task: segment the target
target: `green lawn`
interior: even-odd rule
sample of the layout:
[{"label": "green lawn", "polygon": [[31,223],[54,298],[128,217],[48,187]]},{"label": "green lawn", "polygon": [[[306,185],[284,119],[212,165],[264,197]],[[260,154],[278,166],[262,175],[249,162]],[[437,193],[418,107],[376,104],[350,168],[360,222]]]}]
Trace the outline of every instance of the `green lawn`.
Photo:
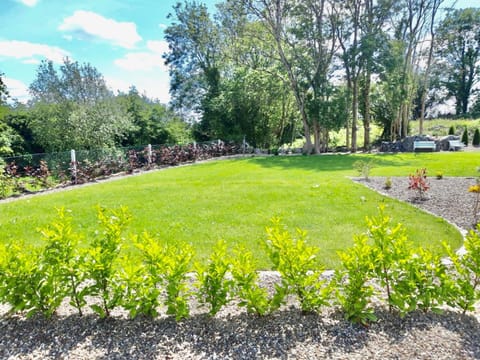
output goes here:
[{"label": "green lawn", "polygon": [[476,167],[480,165],[480,155],[473,153],[457,152],[453,153],[437,153],[385,155],[339,155],[280,157],[252,157],[241,159],[216,161],[173,168],[50,194],[0,204],[0,238],[4,242],[23,240],[38,244],[41,238],[36,229],[50,222],[56,215],[54,209],[64,206],[72,211],[77,229],[87,235],[86,244],[97,229],[94,206],[116,207],[126,205],[134,216],[129,233],[139,233],[146,230],[164,240],[173,242],[182,241],[192,243],[200,259],[208,256],[212,247],[219,239],[223,239],[233,246],[237,244],[249,248],[258,256],[262,268],[268,268],[269,264],[260,245],[265,236],[264,228],[272,217],[281,217],[286,226],[293,231],[297,226],[308,231],[310,243],[320,247],[322,260],[328,268],[337,267],[337,251],[352,245],[352,236],[365,231],[365,216],[375,215],[379,204],[384,203],[394,222],[401,222],[407,226],[409,237],[418,244],[440,250],[441,240],[448,240],[455,248],[461,245],[461,235],[450,225],[407,204],[385,198],[350,180],[347,176],[357,176],[352,164],[359,159],[373,158],[377,165],[371,172],[372,176],[406,176],[421,167],[426,167],[432,176],[439,170],[446,176],[477,176]]}]

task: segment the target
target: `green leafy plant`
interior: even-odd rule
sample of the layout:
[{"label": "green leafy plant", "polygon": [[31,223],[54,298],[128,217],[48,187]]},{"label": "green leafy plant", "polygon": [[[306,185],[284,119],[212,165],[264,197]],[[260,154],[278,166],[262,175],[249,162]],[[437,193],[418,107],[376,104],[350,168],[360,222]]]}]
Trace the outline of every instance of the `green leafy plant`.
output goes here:
[{"label": "green leafy plant", "polygon": [[468,191],[471,193],[475,194],[475,197],[473,209],[473,222],[475,227],[478,224],[480,215],[480,179],[477,179],[477,183],[476,184],[469,187]]},{"label": "green leafy plant", "polygon": [[59,305],[65,296],[70,297],[70,304],[75,307],[80,315],[82,315],[82,308],[86,305],[85,297],[88,293],[87,289],[83,284],[86,275],[85,268],[85,253],[77,247],[80,235],[74,232],[72,226],[72,218],[64,208],[57,209],[58,218],[49,225],[39,230],[46,242],[45,246],[41,254],[40,263],[42,268],[45,272],[47,283],[51,283],[55,307]]},{"label": "green leafy plant", "polygon": [[101,207],[97,207],[97,217],[100,225],[103,229],[102,233],[98,232],[88,251],[86,266],[87,277],[94,282],[88,286],[88,292],[92,295],[100,296],[101,304],[95,304],[91,305],[92,310],[102,318],[110,316],[110,311],[120,303],[121,294],[123,289],[117,287],[118,283],[118,274],[115,268],[119,256],[122,239],[122,234],[131,217],[127,209],[124,207],[108,210]]},{"label": "green leafy plant", "polygon": [[214,248],[206,264],[195,263],[197,282],[196,286],[198,290],[197,295],[199,302],[210,306],[209,314],[213,316],[218,313],[222,307],[229,303],[231,299],[230,297],[233,281],[229,276],[229,272],[231,268],[231,262],[227,253],[227,244],[223,241],[219,241]]},{"label": "green leafy plant", "polygon": [[239,306],[246,307],[248,313],[253,313],[260,316],[264,316],[272,311],[272,306],[275,302],[275,299],[271,300],[269,298],[267,290],[259,286],[258,281],[257,264],[254,260],[252,253],[245,249],[241,248],[235,250],[235,255],[232,260],[232,276],[234,281],[233,288],[233,294],[240,299]]},{"label": "green leafy plant", "polygon": [[282,224],[278,218],[274,218],[272,221],[273,226],[266,228],[267,236],[265,247],[268,255],[273,265],[273,269],[278,271],[281,276],[281,285],[277,289],[278,294],[284,295],[289,294],[295,295],[299,300],[302,311],[308,312],[317,311],[323,306],[328,304],[331,294],[331,289],[326,282],[321,277],[323,270],[318,262],[317,255],[319,248],[306,245],[306,232],[298,229],[295,237],[283,228]]},{"label": "green leafy plant", "polygon": [[444,246],[450,258],[454,272],[449,283],[450,287],[448,302],[451,306],[459,307],[465,313],[468,311],[473,311],[475,304],[480,298],[480,225],[477,225],[476,230],[470,230],[465,239],[464,245],[465,249],[465,253],[460,255],[453,251],[448,244],[444,243]]},{"label": "green leafy plant", "polygon": [[476,147],[480,146],[480,130],[477,128],[474,133],[472,141],[472,145]]},{"label": "green leafy plant", "polygon": [[358,171],[359,175],[362,176],[367,182],[369,179],[370,173],[373,167],[374,168],[375,167],[375,163],[374,161],[370,159],[371,160],[359,160],[353,163],[353,165],[354,169]]},{"label": "green leafy plant", "polygon": [[465,146],[468,146],[469,142],[469,138],[468,129],[469,128],[465,127],[464,132],[463,131],[461,142],[465,144]]},{"label": "green leafy plant", "polygon": [[345,251],[339,252],[339,255],[343,269],[336,272],[336,282],[337,288],[336,293],[336,297],[344,313],[345,318],[352,322],[366,325],[370,322],[378,320],[370,303],[371,298],[374,293],[374,289],[369,280],[373,265],[371,261],[371,247],[368,243],[369,238],[365,235],[359,235],[354,237],[354,245]]},{"label": "green leafy plant", "polygon": [[421,168],[423,169],[417,169],[415,174],[410,174],[409,177],[409,184],[408,189],[413,190],[417,194],[416,198],[422,200],[425,198],[425,194],[428,190],[429,189],[429,185],[427,181],[427,173],[425,168]]},{"label": "green leafy plant", "polygon": [[391,177],[387,177],[385,181],[384,188],[388,190],[392,188],[392,181]]},{"label": "green leafy plant", "polygon": [[436,174],[436,178],[439,180],[443,179],[443,173],[442,171],[438,171]]},{"label": "green leafy plant", "polygon": [[[157,289],[161,286],[165,291],[165,300],[164,302],[167,307],[167,314],[175,316],[176,320],[180,320],[189,316],[189,311],[188,298],[191,294],[188,285],[188,275],[191,269],[191,263],[195,253],[192,247],[188,244],[168,245],[164,245],[158,240],[147,233],[143,233],[142,236],[134,241],[135,246],[140,250],[143,263],[147,272],[147,277],[153,288]],[[152,296],[148,298],[150,303],[156,303],[158,297]]]},{"label": "green leafy plant", "polygon": [[1,252],[0,275],[0,302],[10,305],[9,313],[15,313],[25,311],[27,318],[32,316],[40,310],[44,310],[36,292],[38,281],[42,279],[38,274],[37,270],[39,257],[38,250],[32,247],[28,247],[21,243],[16,243],[0,247]]},{"label": "green leafy plant", "polygon": [[451,125],[448,132],[448,135],[455,135],[455,127],[452,125]]}]

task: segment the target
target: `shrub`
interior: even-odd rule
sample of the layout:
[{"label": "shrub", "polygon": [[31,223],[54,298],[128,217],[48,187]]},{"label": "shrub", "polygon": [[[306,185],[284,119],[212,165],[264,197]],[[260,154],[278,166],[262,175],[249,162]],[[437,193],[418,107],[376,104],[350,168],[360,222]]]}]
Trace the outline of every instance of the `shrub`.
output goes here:
[{"label": "shrub", "polygon": [[210,307],[209,315],[214,316],[225,305],[229,303],[231,299],[230,295],[233,284],[232,279],[228,277],[232,265],[227,253],[227,244],[223,241],[219,241],[214,248],[213,251],[206,264],[197,263],[195,266],[197,278],[197,296],[201,304],[208,304]]},{"label": "shrub", "polygon": [[454,125],[451,125],[448,132],[448,135],[455,135],[455,129]]},{"label": "shrub", "polygon": [[409,177],[409,184],[408,189],[412,190],[417,193],[417,198],[420,199],[424,199],[424,194],[428,191],[429,187],[427,180],[426,169],[424,168],[422,169],[417,169],[415,174],[410,174]]},{"label": "shrub", "polygon": [[354,169],[358,171],[359,175],[363,177],[364,179],[368,181],[371,170],[371,169],[375,167],[375,164],[373,160],[363,161],[365,160],[359,160],[353,163],[353,165]]},{"label": "shrub", "polygon": [[[194,256],[194,250],[189,244],[167,245],[162,245],[160,241],[152,237],[148,233],[144,233],[140,238],[134,241],[136,247],[140,250],[142,257],[142,261],[146,269],[146,278],[151,287],[150,292],[146,294],[146,304],[158,305],[158,295],[160,285],[165,291],[165,298],[164,303],[167,307],[167,314],[175,316],[176,320],[180,320],[189,316],[189,311],[188,298],[191,294],[187,285],[188,275],[191,269],[191,263]],[[157,313],[152,311],[152,315]]]},{"label": "shrub", "polygon": [[293,237],[289,232],[283,229],[279,219],[272,219],[273,227],[266,227],[267,239],[265,246],[267,253],[273,265],[273,269],[278,271],[281,276],[281,284],[277,289],[277,298],[280,299],[283,295],[292,294],[299,300],[302,311],[307,312],[318,311],[321,306],[327,305],[331,294],[331,289],[321,277],[323,270],[319,263],[316,256],[319,250],[318,248],[306,245],[306,232],[297,228],[297,238]]},{"label": "shrub", "polygon": [[436,174],[436,178],[439,180],[443,179],[443,173],[442,171],[438,171]]},{"label": "shrub", "polygon": [[477,128],[474,133],[472,141],[472,145],[477,147],[480,146],[480,130]]},{"label": "shrub", "polygon": [[388,190],[392,188],[392,181],[391,177],[387,177],[385,181],[384,188]]},{"label": "shrub", "polygon": [[475,194],[475,199],[473,209],[473,222],[475,227],[478,223],[480,214],[480,179],[477,179],[477,181],[476,185],[473,185],[469,187],[468,191],[474,194]]},{"label": "shrub", "polygon": [[443,244],[452,262],[454,273],[448,283],[450,287],[448,301],[449,305],[462,309],[464,314],[468,311],[473,311],[475,304],[480,298],[480,225],[477,225],[476,230],[470,230],[465,239],[464,245],[465,249],[465,253],[461,256],[452,250],[450,246],[445,243]]},{"label": "shrub", "polygon": [[97,232],[96,236],[88,250],[86,266],[86,274],[93,283],[87,287],[88,294],[99,296],[102,304],[94,304],[90,307],[102,318],[110,316],[110,311],[120,304],[122,289],[118,286],[118,273],[116,271],[122,239],[122,234],[130,220],[131,216],[125,207],[108,210],[101,207],[97,207],[97,217],[100,225],[103,229],[102,233]]},{"label": "shrub", "polygon": [[234,295],[240,299],[239,306],[246,308],[248,313],[253,313],[260,316],[264,316],[279,306],[276,298],[274,297],[270,299],[267,290],[259,286],[258,281],[257,264],[254,260],[252,253],[244,249],[236,249],[234,258],[232,260],[232,276],[234,281],[233,288]]},{"label": "shrub", "polygon": [[468,128],[466,127],[465,127],[462,137],[461,141],[466,145],[464,146],[468,146],[469,142]]}]

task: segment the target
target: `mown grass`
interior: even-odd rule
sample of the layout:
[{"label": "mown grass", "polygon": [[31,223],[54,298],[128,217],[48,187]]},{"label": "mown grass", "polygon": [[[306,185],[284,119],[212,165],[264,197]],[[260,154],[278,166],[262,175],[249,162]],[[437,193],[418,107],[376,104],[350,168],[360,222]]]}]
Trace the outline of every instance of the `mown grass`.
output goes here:
[{"label": "mown grass", "polygon": [[41,244],[37,228],[47,225],[56,217],[55,208],[64,207],[72,211],[76,229],[86,235],[84,243],[88,243],[98,228],[95,213],[95,205],[107,207],[127,206],[134,216],[128,233],[148,232],[167,242],[188,242],[194,246],[200,260],[207,257],[217,240],[224,239],[233,247],[239,245],[252,250],[258,257],[262,269],[270,266],[261,246],[266,234],[264,230],[272,217],[280,217],[291,232],[297,227],[308,230],[310,243],[321,248],[320,257],[328,268],[338,267],[337,251],[351,246],[353,235],[365,232],[365,216],[376,216],[378,204],[385,204],[394,222],[400,222],[406,225],[409,237],[417,244],[440,251],[440,242],[446,240],[454,247],[461,246],[462,236],[450,225],[407,204],[386,198],[350,180],[348,176],[357,176],[352,164],[359,159],[372,158],[377,165],[371,172],[372,176],[407,176],[418,168],[426,167],[432,175],[441,170],[445,176],[474,176],[480,163],[479,154],[459,152],[454,153],[379,155],[340,155],[281,157],[257,157],[208,162],[158,171],[55,193],[37,196],[0,204],[0,241],[5,242],[24,240],[28,243]]}]

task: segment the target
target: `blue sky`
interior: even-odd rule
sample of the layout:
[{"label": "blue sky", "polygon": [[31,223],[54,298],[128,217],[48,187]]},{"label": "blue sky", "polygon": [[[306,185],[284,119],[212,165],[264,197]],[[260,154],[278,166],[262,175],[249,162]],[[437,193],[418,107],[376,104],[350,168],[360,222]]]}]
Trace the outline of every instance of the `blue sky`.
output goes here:
[{"label": "blue sky", "polygon": [[[9,89],[11,96],[24,102],[28,97],[27,88],[34,78],[38,65],[42,59],[49,59],[59,65],[66,56],[81,63],[88,62],[97,68],[104,76],[112,90],[127,91],[130,85],[135,85],[139,91],[166,103],[169,99],[168,91],[169,85],[168,71],[163,64],[162,53],[168,49],[162,32],[168,23],[167,15],[171,12],[177,0],[0,0],[0,72],[4,72],[4,79]],[[480,0],[457,0],[457,7],[480,6]],[[221,0],[202,0],[213,13],[215,4]]]},{"label": "blue sky", "polygon": [[[131,84],[149,96],[168,103],[169,79],[167,69],[163,64],[162,53],[168,49],[162,32],[168,23],[167,15],[171,12],[177,0],[0,0],[0,72],[4,73],[4,79],[9,89],[11,96],[23,100],[28,98],[27,88],[34,78],[41,59],[49,59],[59,65],[66,56],[81,63],[88,62],[97,68],[103,75],[112,89],[126,91]],[[203,0],[213,12],[217,0]]]}]

